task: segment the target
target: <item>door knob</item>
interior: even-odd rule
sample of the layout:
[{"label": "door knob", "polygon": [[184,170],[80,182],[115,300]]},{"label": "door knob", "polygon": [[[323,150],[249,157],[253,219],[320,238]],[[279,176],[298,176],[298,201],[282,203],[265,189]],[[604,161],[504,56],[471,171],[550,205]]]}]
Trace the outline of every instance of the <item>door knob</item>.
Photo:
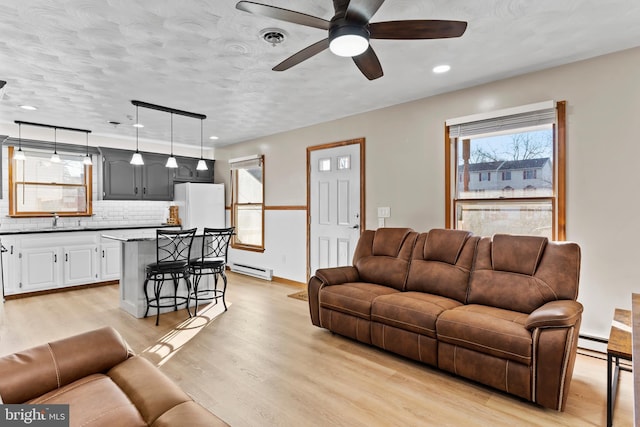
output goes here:
[{"label": "door knob", "polygon": [[358,229],[361,227],[357,224],[351,227],[354,229]]}]

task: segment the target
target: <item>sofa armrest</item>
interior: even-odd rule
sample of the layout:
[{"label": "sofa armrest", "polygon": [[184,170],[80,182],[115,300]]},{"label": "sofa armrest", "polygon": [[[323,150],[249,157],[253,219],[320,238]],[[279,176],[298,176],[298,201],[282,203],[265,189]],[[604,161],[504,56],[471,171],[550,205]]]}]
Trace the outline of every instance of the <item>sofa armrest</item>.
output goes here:
[{"label": "sofa armrest", "polygon": [[530,314],[524,326],[530,331],[536,328],[555,327],[573,327],[580,321],[583,308],[581,304],[576,301],[570,300],[560,300],[549,302],[535,310]]},{"label": "sofa armrest", "polygon": [[39,346],[0,358],[0,394],[5,404],[19,404],[61,387],[85,376],[106,371],[130,357],[132,354],[126,343],[115,329],[108,327],[102,328]]},{"label": "sofa armrest", "polygon": [[311,320],[313,325],[320,326],[319,303],[319,291],[325,286],[334,285],[338,285],[359,280],[358,270],[352,266],[339,267],[320,269],[316,270],[315,275],[310,278],[308,285],[308,298]]},{"label": "sofa armrest", "polygon": [[315,276],[319,278],[326,285],[337,285],[345,283],[359,281],[359,275],[358,271],[355,267],[351,266],[343,266],[345,267],[340,267],[320,269],[316,270]]}]

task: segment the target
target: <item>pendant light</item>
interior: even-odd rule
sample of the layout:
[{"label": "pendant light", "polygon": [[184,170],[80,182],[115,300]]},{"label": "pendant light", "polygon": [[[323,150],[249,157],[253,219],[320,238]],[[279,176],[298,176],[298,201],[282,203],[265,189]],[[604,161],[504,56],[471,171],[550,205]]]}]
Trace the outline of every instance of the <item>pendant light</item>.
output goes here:
[{"label": "pendant light", "polygon": [[173,113],[171,113],[171,154],[169,158],[168,158],[165,166],[168,168],[176,168],[178,167],[176,159],[173,154]]},{"label": "pendant light", "polygon": [[86,136],[86,155],[83,161],[83,164],[86,165],[92,165],[92,160],[90,155],[89,155],[88,137],[89,133],[87,131]]},{"label": "pendant light", "polygon": [[54,152],[51,157],[50,160],[52,163],[60,163],[61,161],[60,157],[57,153],[57,128],[54,127]]},{"label": "pendant light", "polygon": [[144,162],[142,156],[139,152],[138,147],[138,133],[139,129],[141,126],[138,120],[138,107],[136,104],[136,124],[135,122],[134,126],[136,129],[136,150],[132,157],[130,161],[130,164],[135,165],[144,165]]},{"label": "pendant light", "polygon": [[23,161],[25,160],[25,155],[21,148],[21,124],[19,124],[19,146],[18,150],[14,152],[13,156],[14,160]]},{"label": "pendant light", "polygon": [[203,119],[201,119],[201,156],[196,168],[196,170],[208,170],[208,168],[206,162],[203,158]]}]

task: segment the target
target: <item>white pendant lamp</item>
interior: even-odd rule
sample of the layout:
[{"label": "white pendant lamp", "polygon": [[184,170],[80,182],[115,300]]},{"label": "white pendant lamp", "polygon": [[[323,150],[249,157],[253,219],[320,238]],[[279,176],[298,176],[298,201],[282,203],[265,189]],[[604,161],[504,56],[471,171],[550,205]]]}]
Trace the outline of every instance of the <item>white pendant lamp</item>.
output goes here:
[{"label": "white pendant lamp", "polygon": [[208,168],[206,162],[203,157],[203,119],[201,119],[201,156],[196,168],[196,170],[208,170]]},{"label": "white pendant lamp", "polygon": [[172,112],[170,116],[171,118],[171,153],[169,158],[168,158],[165,166],[168,168],[177,168],[178,166],[176,159],[173,154],[173,114]]},{"label": "white pendant lamp", "polygon": [[61,161],[60,157],[57,153],[57,128],[54,127],[54,152],[51,157],[50,160],[52,163],[60,163]]},{"label": "white pendant lamp", "polygon": [[138,107],[136,104],[136,124],[135,122],[134,126],[136,129],[136,150],[132,157],[130,161],[130,164],[135,165],[144,165],[144,161],[141,154],[138,149],[138,132],[140,127],[142,127],[139,122],[138,119]]}]

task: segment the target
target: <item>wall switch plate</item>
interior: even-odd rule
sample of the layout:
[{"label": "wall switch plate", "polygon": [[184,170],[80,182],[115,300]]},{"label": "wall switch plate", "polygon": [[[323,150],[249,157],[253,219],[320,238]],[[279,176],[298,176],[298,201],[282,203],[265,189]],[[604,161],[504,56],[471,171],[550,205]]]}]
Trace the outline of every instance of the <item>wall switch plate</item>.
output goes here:
[{"label": "wall switch plate", "polygon": [[389,218],[390,216],[390,207],[378,207],[378,218]]}]

